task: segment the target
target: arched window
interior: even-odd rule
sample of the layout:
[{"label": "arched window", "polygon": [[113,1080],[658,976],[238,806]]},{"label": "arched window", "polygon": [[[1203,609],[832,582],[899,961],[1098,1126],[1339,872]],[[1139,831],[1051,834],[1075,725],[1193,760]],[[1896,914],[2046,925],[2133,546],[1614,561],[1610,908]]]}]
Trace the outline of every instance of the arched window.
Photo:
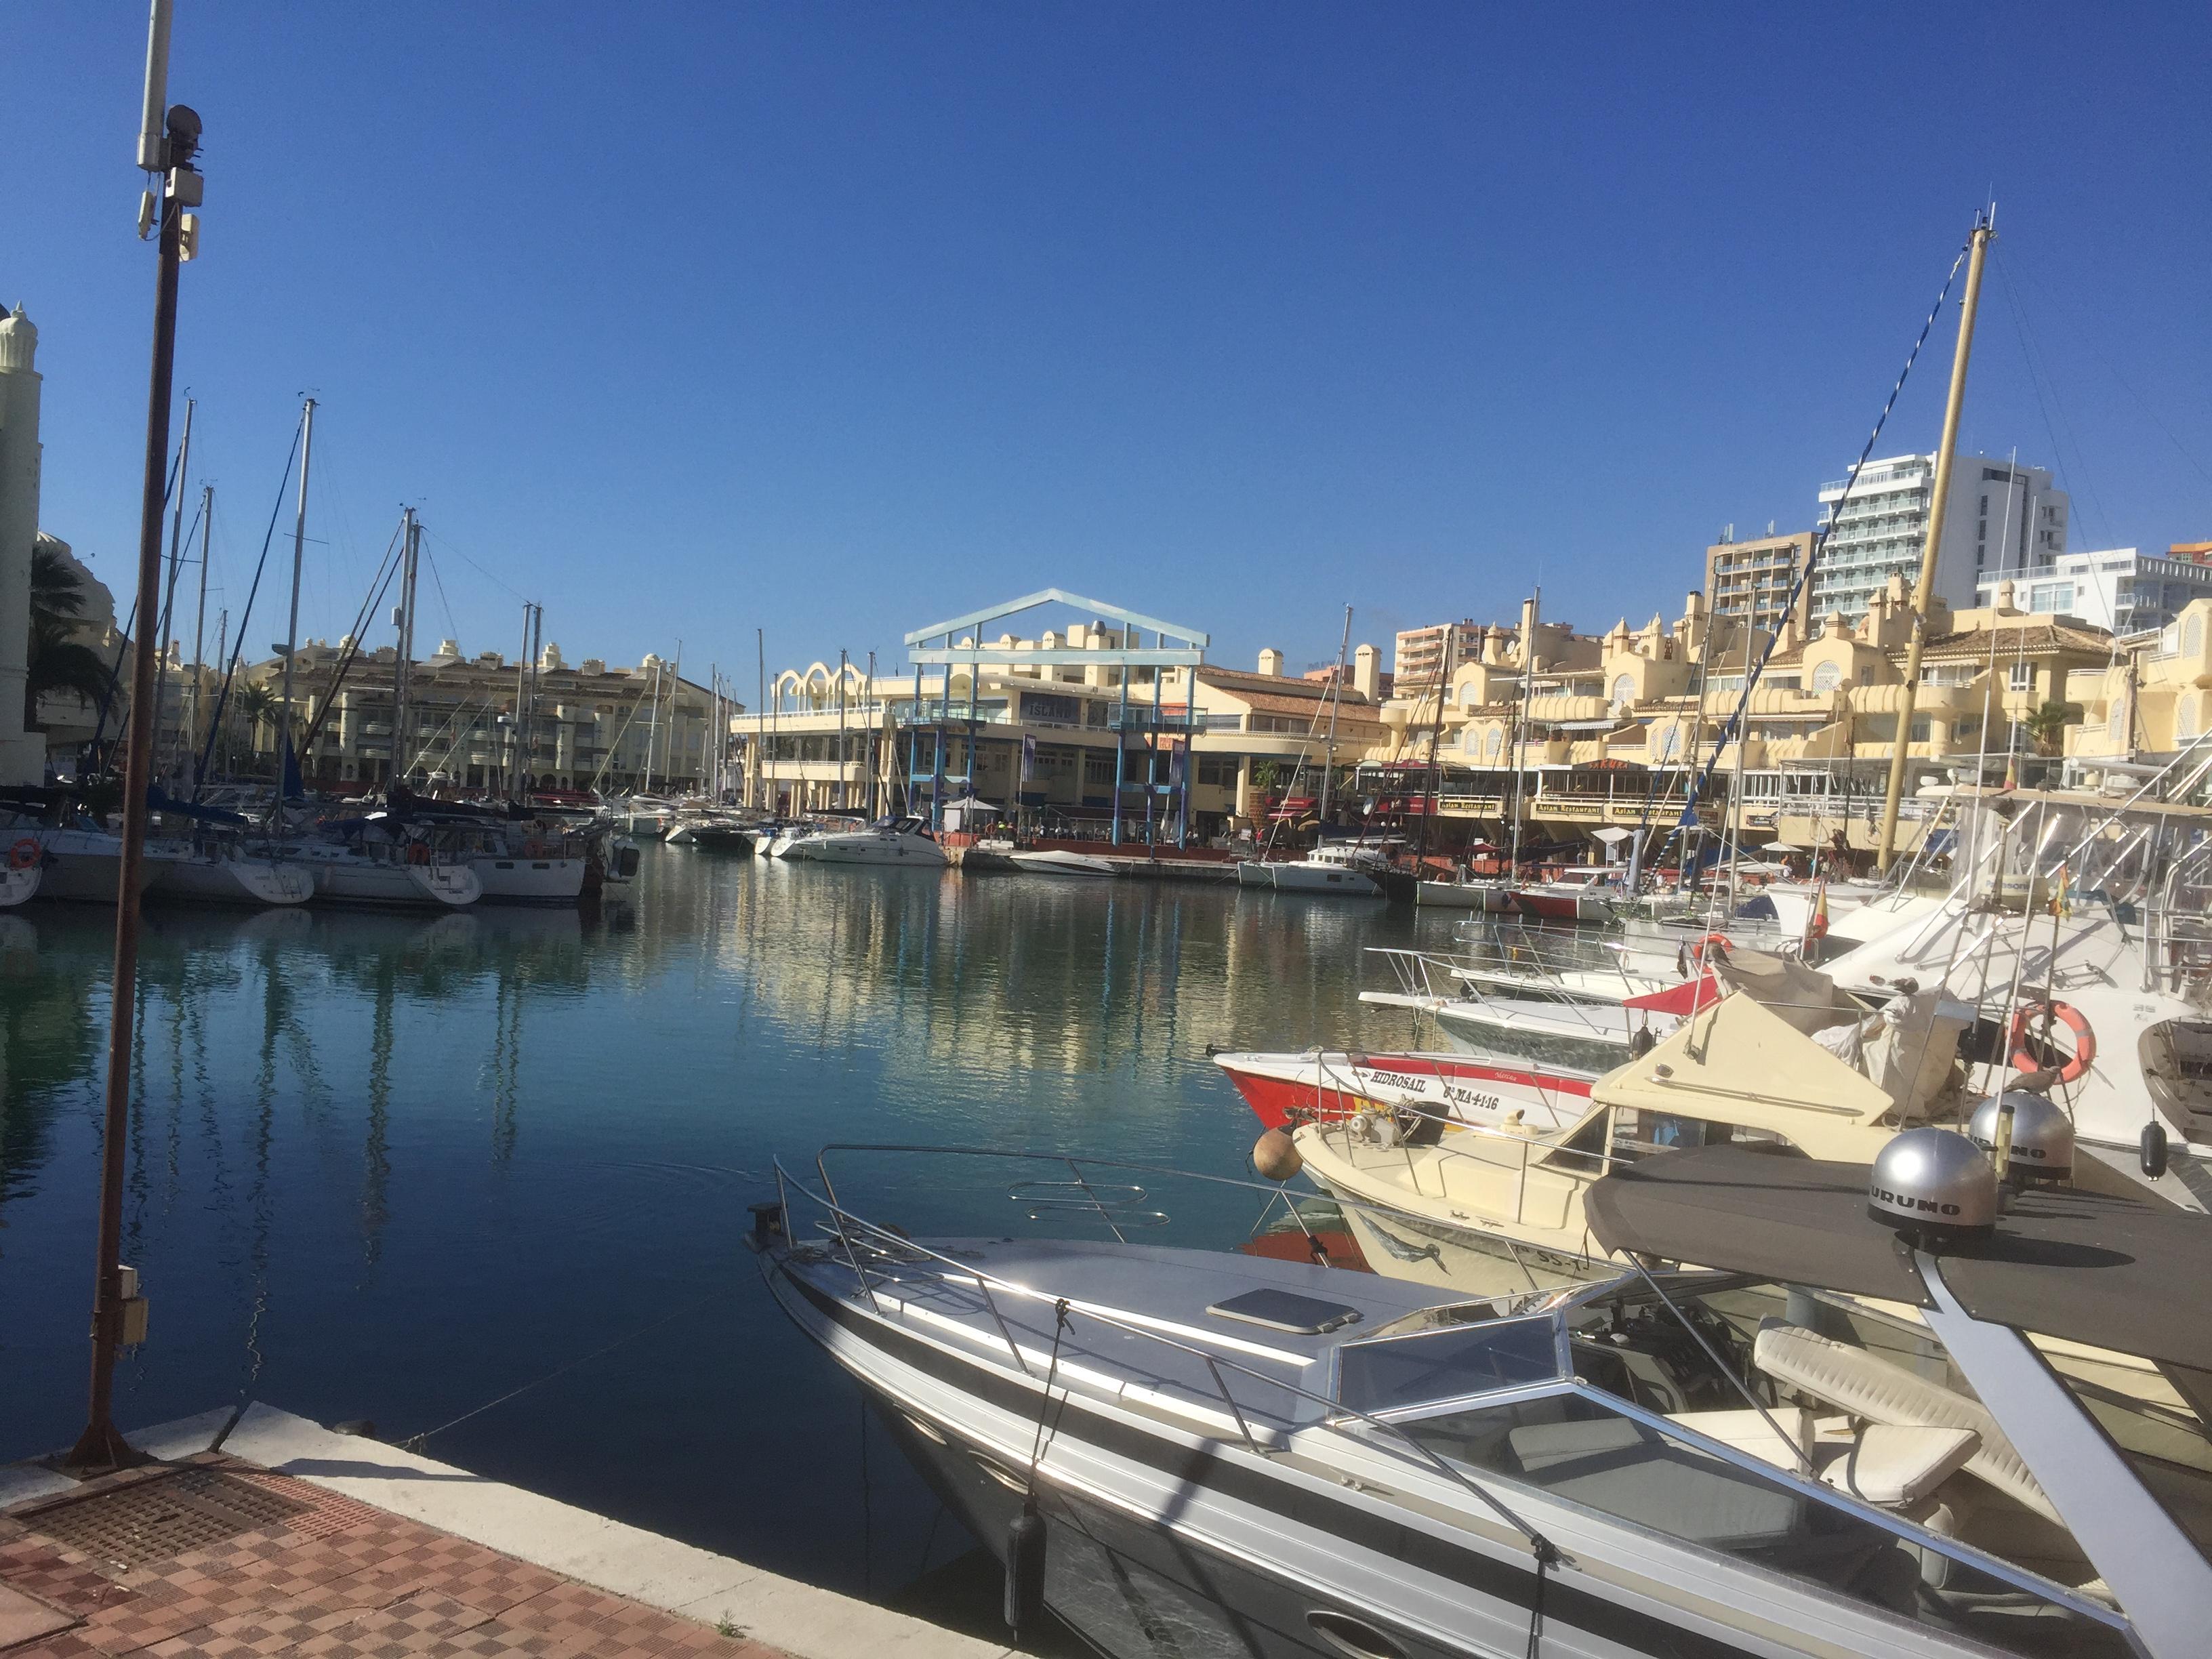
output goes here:
[{"label": "arched window", "polygon": [[1493,726],[1489,731],[1486,741],[1486,751],[1489,757],[1495,758],[1501,753],[1503,745],[1503,732],[1501,728]]},{"label": "arched window", "polygon": [[2198,729],[2196,696],[2185,694],[2177,700],[2175,735],[2178,742],[2186,742],[2195,738]]},{"label": "arched window", "polygon": [[2184,624],[2182,644],[2182,655],[2194,657],[2201,652],[2203,646],[2203,618],[2202,613],[2194,613],[2188,617]]},{"label": "arched window", "polygon": [[1832,659],[1823,661],[1817,665],[1813,673],[1812,690],[1816,693],[1831,692],[1838,687],[1841,676],[1841,667],[1838,662]]},{"label": "arched window", "polygon": [[1668,726],[1662,732],[1660,741],[1659,754],[1662,760],[1672,759],[1679,749],[1680,738],[1680,729],[1679,726]]},{"label": "arched window", "polygon": [[1632,676],[1625,672],[1616,677],[1613,684],[1611,701],[1616,708],[1626,707],[1634,700],[1634,681]]},{"label": "arched window", "polygon": [[2112,698],[2108,719],[2108,739],[2115,743],[2124,742],[2128,735],[2130,723],[2127,695],[2124,690]]}]

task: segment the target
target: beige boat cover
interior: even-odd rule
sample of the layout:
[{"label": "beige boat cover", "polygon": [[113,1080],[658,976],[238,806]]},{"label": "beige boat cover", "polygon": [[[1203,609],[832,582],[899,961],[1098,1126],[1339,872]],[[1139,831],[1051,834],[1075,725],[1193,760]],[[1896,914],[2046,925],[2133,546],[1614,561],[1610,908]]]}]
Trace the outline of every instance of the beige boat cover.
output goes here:
[{"label": "beige boat cover", "polygon": [[1740,949],[1726,954],[1714,952],[1713,965],[1717,977],[1727,989],[1744,992],[1798,1030],[1808,1035],[1846,1022],[1856,1023],[1868,1012],[1864,1005],[1836,988],[1832,979],[1793,957]]},{"label": "beige boat cover", "polygon": [[1871,1158],[1872,1148],[1863,1137],[1863,1127],[1880,1122],[1895,1109],[1891,1097],[1851,1064],[1825,1048],[1749,994],[1734,994],[1684,1022],[1648,1053],[1599,1079],[1591,1093],[1595,1105],[1693,1116],[1768,1129],[1814,1157]]}]

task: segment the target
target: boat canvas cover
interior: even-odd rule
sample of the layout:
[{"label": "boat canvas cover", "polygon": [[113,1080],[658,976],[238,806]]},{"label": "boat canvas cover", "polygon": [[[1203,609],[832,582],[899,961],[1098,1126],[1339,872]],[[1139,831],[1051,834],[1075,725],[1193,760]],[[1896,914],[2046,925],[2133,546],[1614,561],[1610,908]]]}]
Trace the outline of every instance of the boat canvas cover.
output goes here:
[{"label": "boat canvas cover", "polygon": [[[2212,1218],[2069,1188],[2031,1188],[2009,1202],[1991,1237],[1942,1255],[1943,1280],[1974,1318],[2199,1370],[2212,1370],[2212,1300],[2199,1292],[2212,1278]],[[1929,1308],[1935,1303],[1899,1235],[1866,1212],[1870,1166],[1789,1157],[1738,1146],[1669,1152],[1617,1169],[1588,1190],[1584,1209],[1592,1234],[1606,1250],[1700,1264],[1721,1271]]]},{"label": "boat canvas cover", "polygon": [[1747,994],[1798,1030],[1808,1035],[1834,1025],[1859,1019],[1867,1012],[1863,1005],[1836,988],[1832,978],[1792,957],[1748,949],[1714,954],[1710,965],[1728,988]]},{"label": "boat canvas cover", "polygon": [[[1878,1122],[1893,1109],[1891,1096],[1844,1060],[1806,1036],[1784,1018],[1784,1011],[1767,1006],[1748,994],[1735,993],[1686,1021],[1644,1055],[1614,1069],[1593,1087],[1594,1103],[1668,1114],[1695,1114],[1701,1097],[1716,1107],[1712,1115],[1725,1121],[1787,1116],[1796,1124],[1785,1133],[1799,1141],[1825,1120],[1851,1127]],[[1746,1103],[1768,1105],[1768,1111],[1745,1110]]]}]

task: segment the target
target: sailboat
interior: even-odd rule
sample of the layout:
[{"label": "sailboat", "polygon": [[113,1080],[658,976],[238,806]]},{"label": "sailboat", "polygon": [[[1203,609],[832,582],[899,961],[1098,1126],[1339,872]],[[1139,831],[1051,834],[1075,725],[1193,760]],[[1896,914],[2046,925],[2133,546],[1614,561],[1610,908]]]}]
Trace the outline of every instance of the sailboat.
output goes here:
[{"label": "sailboat", "polygon": [[[1331,848],[1323,845],[1303,859],[1270,861],[1264,856],[1238,862],[1237,879],[1240,885],[1283,891],[1353,897],[1380,897],[1385,893],[1379,878],[1388,870],[1388,859],[1376,849],[1358,846]],[[1329,714],[1318,816],[1321,823],[1327,823],[1334,771],[1335,735],[1346,662],[1352,607],[1346,605],[1339,658],[1330,690]]]}]

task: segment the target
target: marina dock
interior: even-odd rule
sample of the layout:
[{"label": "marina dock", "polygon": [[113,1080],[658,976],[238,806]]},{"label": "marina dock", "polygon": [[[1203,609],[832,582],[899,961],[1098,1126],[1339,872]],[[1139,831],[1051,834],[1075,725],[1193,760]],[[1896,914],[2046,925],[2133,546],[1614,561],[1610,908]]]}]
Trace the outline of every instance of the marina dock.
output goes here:
[{"label": "marina dock", "polygon": [[349,1656],[389,1652],[623,1656],[718,1654],[754,1659],[994,1659],[1006,1650],[861,1601],[811,1586],[368,1438],[341,1434],[264,1404],[201,1414],[129,1437],[154,1462],[81,1482],[35,1462],[0,1468],[0,1652],[9,1659],[126,1653]]}]

